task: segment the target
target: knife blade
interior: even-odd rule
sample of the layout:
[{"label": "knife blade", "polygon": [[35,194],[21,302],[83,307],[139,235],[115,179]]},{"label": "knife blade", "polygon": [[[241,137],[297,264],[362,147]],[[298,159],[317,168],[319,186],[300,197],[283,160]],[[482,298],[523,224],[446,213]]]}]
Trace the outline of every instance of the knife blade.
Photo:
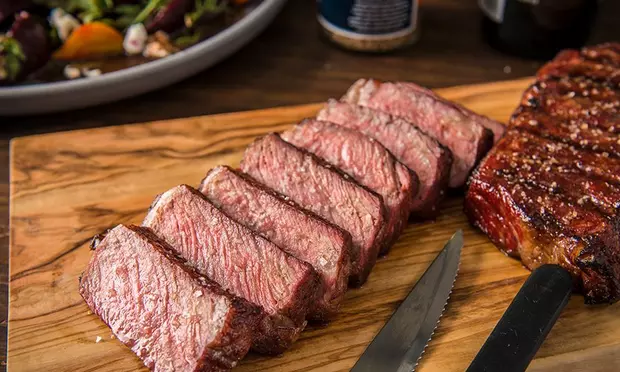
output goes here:
[{"label": "knife blade", "polygon": [[446,306],[458,272],[463,241],[463,234],[460,229],[454,234],[418,281],[405,299],[363,353],[351,370],[353,372],[387,371],[412,372],[415,368],[426,346],[430,340]]}]

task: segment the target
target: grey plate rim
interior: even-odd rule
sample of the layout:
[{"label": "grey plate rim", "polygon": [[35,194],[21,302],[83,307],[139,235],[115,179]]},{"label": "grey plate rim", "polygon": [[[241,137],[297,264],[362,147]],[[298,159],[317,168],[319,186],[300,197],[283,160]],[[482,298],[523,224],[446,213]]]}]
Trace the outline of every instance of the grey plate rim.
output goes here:
[{"label": "grey plate rim", "polygon": [[[263,0],[255,9],[238,22],[207,39],[185,50],[158,60],[101,75],[97,77],[48,83],[5,87],[0,88],[0,115],[16,115],[50,113],[91,106],[118,100],[154,90],[181,80],[213,65],[235,52],[257,36],[273,20],[287,0]],[[116,87],[122,87],[120,92],[109,92]],[[88,97],[70,96],[83,94],[88,93]],[[102,95],[91,94],[101,89]],[[32,100],[29,104],[23,100]],[[142,82],[142,86],[135,86]],[[154,76],[158,79],[149,79]]]}]

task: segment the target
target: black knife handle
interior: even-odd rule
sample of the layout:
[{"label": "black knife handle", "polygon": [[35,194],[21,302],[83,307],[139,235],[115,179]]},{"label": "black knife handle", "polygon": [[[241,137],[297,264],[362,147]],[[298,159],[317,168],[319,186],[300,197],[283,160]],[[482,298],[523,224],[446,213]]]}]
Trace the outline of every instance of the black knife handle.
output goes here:
[{"label": "black knife handle", "polygon": [[573,286],[572,278],[568,272],[559,266],[555,265],[543,265],[532,272],[496,326],[467,370],[469,372],[493,371],[510,372],[525,371],[570,298]]}]

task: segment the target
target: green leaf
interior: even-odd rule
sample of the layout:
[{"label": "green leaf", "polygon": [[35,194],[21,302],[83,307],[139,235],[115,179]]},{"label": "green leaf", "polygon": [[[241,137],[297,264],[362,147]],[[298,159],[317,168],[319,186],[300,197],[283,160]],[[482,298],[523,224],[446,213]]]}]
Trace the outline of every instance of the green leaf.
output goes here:
[{"label": "green leaf", "polygon": [[142,10],[135,18],[133,23],[142,23],[153,13],[164,5],[166,4],[167,0],[150,0],[147,4]]},{"label": "green leaf", "polygon": [[16,39],[7,37],[0,38],[0,71],[4,70],[9,81],[10,80],[15,80],[21,71],[22,64],[26,59],[20,44]]},{"label": "green leaf", "polygon": [[192,33],[187,35],[183,35],[178,37],[174,40],[174,44],[177,46],[182,48],[190,46],[197,43],[201,38],[201,36],[202,36],[200,32],[194,32]]},{"label": "green leaf", "polygon": [[136,16],[140,13],[141,9],[142,9],[140,5],[134,4],[122,4],[120,5],[119,5],[114,8],[114,12],[120,15],[127,15],[127,16],[131,15],[135,17]]},{"label": "green leaf", "polygon": [[195,7],[195,11],[187,14],[185,18],[186,22],[185,23],[187,27],[191,27],[199,20],[205,15],[209,13],[216,14],[223,12],[226,8],[228,4],[228,1],[208,0],[196,0]]}]

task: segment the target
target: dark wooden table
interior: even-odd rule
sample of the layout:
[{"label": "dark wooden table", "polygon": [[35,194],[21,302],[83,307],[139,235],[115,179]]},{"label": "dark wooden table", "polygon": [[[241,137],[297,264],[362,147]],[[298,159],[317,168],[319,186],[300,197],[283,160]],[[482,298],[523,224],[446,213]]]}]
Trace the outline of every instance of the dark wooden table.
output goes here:
[{"label": "dark wooden table", "polygon": [[[266,31],[241,51],[213,68],[185,81],[158,91],[120,102],[73,112],[36,117],[0,118],[2,125],[0,143],[0,212],[3,217],[0,222],[0,363],[5,367],[9,228],[8,219],[9,178],[8,163],[9,159],[8,144],[11,137],[45,132],[130,123],[323,101],[327,98],[340,95],[356,78],[369,76],[389,80],[411,80],[432,88],[472,83],[511,79],[532,75],[542,63],[501,54],[487,46],[482,39],[479,25],[481,17],[476,0],[424,0],[422,6],[422,38],[416,45],[405,50],[386,55],[368,55],[346,52],[335,47],[322,39],[315,21],[313,0],[291,0],[274,22]],[[620,2],[608,0],[602,3],[599,19],[589,42],[620,41],[620,26],[618,22]]]}]

